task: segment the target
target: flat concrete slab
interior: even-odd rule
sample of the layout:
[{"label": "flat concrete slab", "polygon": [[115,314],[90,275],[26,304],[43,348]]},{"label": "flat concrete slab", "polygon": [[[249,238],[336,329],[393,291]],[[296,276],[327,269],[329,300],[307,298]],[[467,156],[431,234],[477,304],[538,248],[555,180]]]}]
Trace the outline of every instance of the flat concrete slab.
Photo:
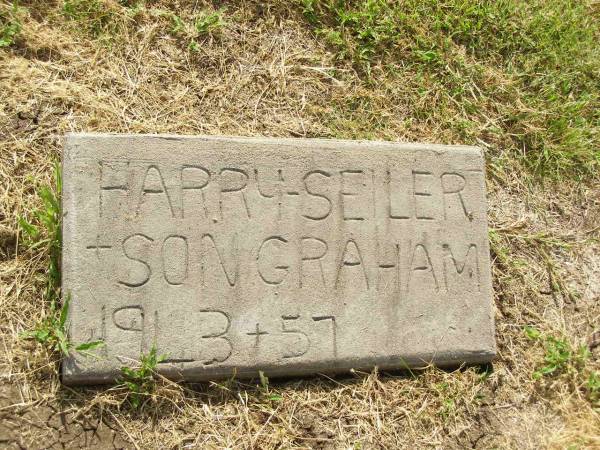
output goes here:
[{"label": "flat concrete slab", "polygon": [[68,134],[63,156],[63,295],[70,295],[69,332],[75,345],[101,339],[106,344],[91,355],[73,354],[63,365],[63,381],[70,384],[113,382],[122,365],[131,365],[154,346],[168,358],[159,365],[163,375],[191,381],[256,375],[260,369],[270,376],[341,372],[354,368],[398,368],[428,364],[447,365],[489,362],[495,355],[494,329],[485,196],[484,163],[480,148],[335,140],[137,135]]}]

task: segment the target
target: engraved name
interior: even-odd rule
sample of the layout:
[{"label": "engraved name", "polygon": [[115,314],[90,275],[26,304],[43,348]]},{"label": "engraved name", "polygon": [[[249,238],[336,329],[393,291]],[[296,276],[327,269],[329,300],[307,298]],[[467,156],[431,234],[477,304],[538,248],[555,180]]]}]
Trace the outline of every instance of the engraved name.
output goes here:
[{"label": "engraved name", "polygon": [[471,183],[480,182],[473,177],[479,170],[466,169],[461,172],[438,172],[425,168],[390,168],[383,170],[353,168],[343,169],[315,169],[300,173],[287,173],[285,169],[248,169],[236,167],[209,168],[196,164],[170,166],[140,161],[104,160],[98,163],[98,217],[126,217],[132,219],[159,214],[167,220],[182,220],[188,218],[215,223],[230,220],[254,220],[264,216],[265,204],[280,218],[291,208],[303,219],[309,221],[321,221],[337,219],[349,222],[362,222],[384,217],[391,221],[426,221],[456,219],[474,221],[474,210],[467,202],[465,194]]}]

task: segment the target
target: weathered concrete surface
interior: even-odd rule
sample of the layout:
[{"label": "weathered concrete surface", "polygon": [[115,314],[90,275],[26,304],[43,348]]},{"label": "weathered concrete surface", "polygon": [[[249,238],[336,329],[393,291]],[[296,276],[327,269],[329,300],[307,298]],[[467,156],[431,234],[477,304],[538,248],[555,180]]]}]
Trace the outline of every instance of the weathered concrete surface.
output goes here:
[{"label": "weathered concrete surface", "polygon": [[392,368],[433,362],[439,365],[488,362],[494,357],[495,347],[482,153],[478,148],[327,140],[74,134],[67,136],[63,158],[64,216],[63,293],[71,295],[70,334],[75,344],[103,338],[106,347],[95,351],[97,357],[73,356],[64,363],[63,374],[66,383],[112,382],[122,365],[131,363],[154,345],[169,358],[159,366],[165,375],[190,380],[253,375],[263,369],[267,375],[289,375],[373,367]]}]

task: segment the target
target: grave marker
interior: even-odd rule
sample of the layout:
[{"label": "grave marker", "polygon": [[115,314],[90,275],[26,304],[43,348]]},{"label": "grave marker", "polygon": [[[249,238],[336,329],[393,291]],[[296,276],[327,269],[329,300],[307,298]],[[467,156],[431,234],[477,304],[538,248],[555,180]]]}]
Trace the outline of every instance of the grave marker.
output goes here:
[{"label": "grave marker", "polygon": [[302,139],[74,134],[67,136],[63,159],[63,295],[71,295],[70,336],[75,344],[101,339],[106,346],[94,351],[96,357],[73,355],[62,366],[66,384],[112,382],[122,365],[130,365],[153,346],[169,358],[159,365],[165,376],[195,380],[256,375],[260,369],[270,376],[344,371],[353,368],[395,368],[427,364],[452,365],[489,362],[495,354],[494,331],[482,152],[473,147]]}]

